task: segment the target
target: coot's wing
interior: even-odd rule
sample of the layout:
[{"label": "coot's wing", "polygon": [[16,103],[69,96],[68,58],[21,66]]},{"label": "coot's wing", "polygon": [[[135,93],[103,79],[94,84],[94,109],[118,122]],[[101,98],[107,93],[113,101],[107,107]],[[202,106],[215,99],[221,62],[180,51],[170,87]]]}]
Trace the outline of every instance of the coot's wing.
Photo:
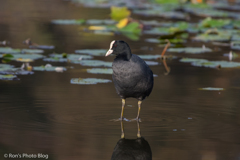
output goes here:
[{"label": "coot's wing", "polygon": [[153,74],[151,70],[145,62],[145,61],[136,55],[132,54],[131,60],[127,61],[123,60],[115,59],[113,63],[113,79],[115,86],[116,89],[119,95],[121,91],[127,90],[139,90],[139,93],[141,89],[144,92],[153,85]]}]

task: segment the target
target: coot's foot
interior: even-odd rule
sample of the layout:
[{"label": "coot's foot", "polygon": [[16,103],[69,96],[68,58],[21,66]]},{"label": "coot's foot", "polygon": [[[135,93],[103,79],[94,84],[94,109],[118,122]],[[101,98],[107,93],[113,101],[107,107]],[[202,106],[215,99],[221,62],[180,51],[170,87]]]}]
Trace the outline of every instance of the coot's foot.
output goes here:
[{"label": "coot's foot", "polygon": [[119,121],[126,121],[130,122],[131,120],[128,119],[123,117],[124,118],[113,119],[109,121],[113,121],[116,122]]},{"label": "coot's foot", "polygon": [[140,118],[135,118],[133,119],[129,120],[132,121],[142,122]]}]

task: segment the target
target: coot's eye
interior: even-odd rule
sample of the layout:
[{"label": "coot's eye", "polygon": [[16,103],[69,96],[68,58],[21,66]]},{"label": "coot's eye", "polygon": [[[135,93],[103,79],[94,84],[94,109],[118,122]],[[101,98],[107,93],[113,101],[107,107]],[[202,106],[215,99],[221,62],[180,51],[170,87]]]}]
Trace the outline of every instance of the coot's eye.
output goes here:
[{"label": "coot's eye", "polygon": [[117,44],[114,44],[114,47],[117,47]]}]

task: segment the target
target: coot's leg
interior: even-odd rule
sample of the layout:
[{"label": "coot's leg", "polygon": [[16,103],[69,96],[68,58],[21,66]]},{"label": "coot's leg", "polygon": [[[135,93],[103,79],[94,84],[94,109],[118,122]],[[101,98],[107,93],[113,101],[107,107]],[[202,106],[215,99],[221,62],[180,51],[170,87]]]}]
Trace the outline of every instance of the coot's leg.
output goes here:
[{"label": "coot's leg", "polygon": [[141,108],[142,101],[140,99],[138,102],[138,112],[136,120],[139,121],[139,117]]},{"label": "coot's leg", "polygon": [[121,121],[121,137],[122,139],[125,138],[124,131],[123,121]]},{"label": "coot's leg", "polygon": [[125,99],[122,99],[122,107],[121,116],[121,120],[123,120],[123,115],[125,103]]},{"label": "coot's leg", "polygon": [[140,130],[140,126],[139,121],[137,121],[137,125],[138,129],[137,136],[139,138],[141,138]]}]

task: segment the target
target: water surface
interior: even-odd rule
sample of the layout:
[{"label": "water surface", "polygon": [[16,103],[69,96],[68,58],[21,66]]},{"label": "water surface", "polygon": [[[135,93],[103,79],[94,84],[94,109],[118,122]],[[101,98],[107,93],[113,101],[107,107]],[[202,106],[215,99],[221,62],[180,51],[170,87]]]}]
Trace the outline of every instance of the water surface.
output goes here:
[{"label": "water surface", "polygon": [[[121,127],[120,122],[113,122],[112,119],[119,118],[121,110],[121,100],[116,93],[113,83],[90,85],[76,85],[70,84],[70,78],[100,78],[111,79],[111,75],[97,74],[90,74],[79,70],[89,68],[77,64],[65,63],[53,63],[57,66],[73,67],[62,73],[37,71],[32,75],[21,75],[19,81],[0,81],[0,159],[4,159],[3,154],[10,153],[47,154],[49,159],[80,159],[97,160],[110,159],[114,148],[121,135]],[[215,69],[192,66],[188,63],[181,63],[178,58],[166,61],[171,68],[170,75],[164,75],[165,70],[162,63],[151,68],[158,76],[154,78],[155,82],[153,92],[143,103],[141,114],[141,134],[148,142],[151,147],[153,159],[180,160],[226,160],[230,159],[235,160],[240,159],[240,110],[239,106],[240,86],[239,68],[229,69]],[[110,42],[115,39],[122,39],[128,42],[134,54],[160,54],[164,48],[143,41],[149,36],[142,36],[139,41],[132,41],[121,35],[112,36],[108,35],[96,35],[77,31],[79,26],[59,26],[49,23],[53,19],[75,19],[80,18],[103,19],[109,13],[109,9],[102,9],[86,8],[74,5],[66,1],[51,1],[43,0],[39,1],[25,0],[16,1],[9,0],[0,2],[0,40],[7,40],[11,42],[10,46],[16,48],[26,48],[22,41],[29,38],[40,44],[55,45],[55,53],[73,53],[78,49],[108,49]],[[135,118],[137,114],[137,99],[127,99],[127,105],[124,115],[127,119]],[[126,139],[136,139],[137,131],[136,121],[130,122],[124,122]],[[199,55],[200,58],[214,56],[222,60],[228,60],[221,55],[228,52],[229,48],[223,48],[220,52],[209,55]],[[216,87],[226,89],[222,91],[204,91],[198,89],[204,87]],[[32,65],[44,65],[48,63],[37,59]],[[115,57],[96,57],[100,60],[112,61]],[[189,42],[188,46],[203,46],[198,42]],[[153,47],[153,50],[141,50],[143,46]],[[18,62],[10,62],[17,67],[22,65]],[[53,51],[46,50],[43,55],[47,55]],[[205,45],[214,48],[210,43]]]}]

